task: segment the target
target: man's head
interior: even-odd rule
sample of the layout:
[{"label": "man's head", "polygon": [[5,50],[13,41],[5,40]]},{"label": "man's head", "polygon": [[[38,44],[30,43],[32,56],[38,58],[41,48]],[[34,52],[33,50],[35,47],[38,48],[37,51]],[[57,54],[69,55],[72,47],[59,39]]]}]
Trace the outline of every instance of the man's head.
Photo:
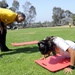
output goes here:
[{"label": "man's head", "polygon": [[16,18],[16,21],[19,23],[25,20],[26,17],[23,13],[19,12]]}]

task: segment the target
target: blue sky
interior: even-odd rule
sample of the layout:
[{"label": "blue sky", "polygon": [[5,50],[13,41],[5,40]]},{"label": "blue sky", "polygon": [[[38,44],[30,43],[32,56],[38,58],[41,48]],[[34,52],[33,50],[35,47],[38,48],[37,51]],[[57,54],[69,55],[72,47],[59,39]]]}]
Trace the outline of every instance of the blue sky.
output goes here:
[{"label": "blue sky", "polygon": [[[36,18],[36,22],[41,21],[41,22],[48,21],[52,21],[52,14],[53,12],[52,11],[53,7],[60,7],[65,10],[69,10],[74,13],[75,13],[75,1],[73,0],[18,0],[20,4],[20,9],[22,12],[23,8],[22,10],[22,5],[27,1],[31,3],[36,9],[37,14]],[[13,0],[6,0],[9,5],[10,7],[11,5]],[[2,0],[0,0],[0,1],[1,1]]]}]

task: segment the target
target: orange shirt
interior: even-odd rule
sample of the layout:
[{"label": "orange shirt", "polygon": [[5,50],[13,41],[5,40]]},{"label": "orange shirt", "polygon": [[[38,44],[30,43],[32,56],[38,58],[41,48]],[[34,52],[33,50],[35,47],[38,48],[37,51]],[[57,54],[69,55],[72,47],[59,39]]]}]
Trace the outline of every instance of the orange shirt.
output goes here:
[{"label": "orange shirt", "polygon": [[0,8],[0,21],[6,24],[9,24],[15,22],[15,18],[16,20],[17,13],[14,12],[8,9],[2,8]]}]

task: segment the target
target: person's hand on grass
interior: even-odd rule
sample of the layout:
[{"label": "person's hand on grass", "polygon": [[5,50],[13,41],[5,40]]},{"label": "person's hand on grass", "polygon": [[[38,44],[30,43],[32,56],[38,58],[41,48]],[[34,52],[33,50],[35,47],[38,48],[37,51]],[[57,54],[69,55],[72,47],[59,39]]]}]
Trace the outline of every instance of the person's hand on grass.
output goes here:
[{"label": "person's hand on grass", "polygon": [[72,69],[70,68],[65,68],[64,71],[67,75],[69,73],[72,74]]},{"label": "person's hand on grass", "polygon": [[43,56],[42,54],[42,58],[39,59],[43,60],[46,59],[44,54]]}]

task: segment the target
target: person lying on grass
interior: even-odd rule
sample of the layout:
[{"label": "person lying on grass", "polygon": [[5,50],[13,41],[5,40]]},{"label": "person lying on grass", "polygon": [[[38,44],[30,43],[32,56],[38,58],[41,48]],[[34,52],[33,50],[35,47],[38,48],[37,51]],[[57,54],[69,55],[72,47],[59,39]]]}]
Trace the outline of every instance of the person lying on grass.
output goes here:
[{"label": "person lying on grass", "polygon": [[58,53],[66,55],[66,57],[70,57],[70,66],[68,66],[68,67],[64,69],[65,73],[72,73],[73,68],[74,70],[75,58],[75,43],[74,42],[69,40],[65,40],[60,37],[59,37],[52,36],[48,37],[45,39],[38,42],[39,51],[40,51],[42,55],[42,59],[43,59],[47,58],[44,56],[49,55],[50,55],[51,51],[53,55],[56,55]]}]

